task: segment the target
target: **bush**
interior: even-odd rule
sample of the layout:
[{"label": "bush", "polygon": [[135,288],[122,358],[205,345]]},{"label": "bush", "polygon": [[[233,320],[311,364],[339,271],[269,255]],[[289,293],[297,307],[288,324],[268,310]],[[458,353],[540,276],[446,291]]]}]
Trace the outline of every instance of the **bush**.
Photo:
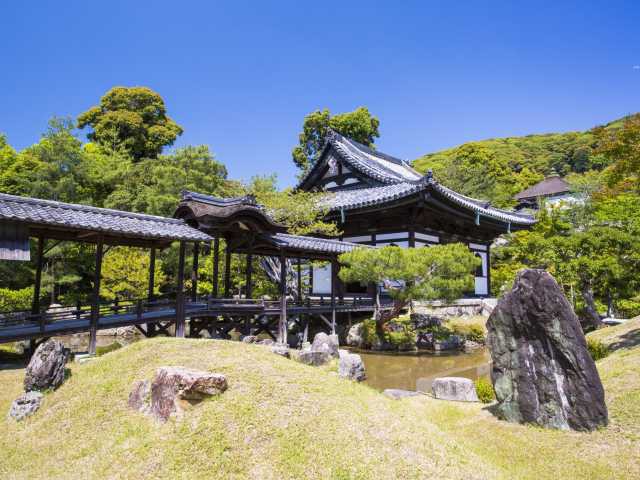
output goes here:
[{"label": "bush", "polygon": [[599,360],[608,356],[610,352],[608,346],[603,343],[602,341],[594,339],[587,339],[587,344],[588,350],[593,360],[595,361]]},{"label": "bush", "polygon": [[461,336],[467,340],[473,341],[479,343],[485,343],[485,332],[481,325],[473,324],[462,324],[454,323],[449,326],[454,334]]},{"label": "bush", "polygon": [[33,294],[33,287],[28,287],[18,290],[13,290],[4,288],[0,288],[0,312],[23,310],[28,310],[31,306]]},{"label": "bush", "polygon": [[479,399],[482,403],[490,403],[495,400],[495,392],[492,383],[486,378],[481,377],[477,379],[474,383],[475,383],[476,392]]},{"label": "bush", "polygon": [[[382,340],[400,349],[408,347],[414,347],[416,340],[416,333],[411,322],[409,317],[405,316],[393,320],[387,323],[387,328],[392,329],[386,331]],[[374,319],[368,319],[363,321],[362,337],[365,346],[370,347],[379,339],[376,331],[376,324]]]},{"label": "bush", "polygon": [[635,297],[637,298],[631,299],[619,300],[616,304],[617,309],[619,314],[622,318],[633,318],[640,315],[640,297]]}]

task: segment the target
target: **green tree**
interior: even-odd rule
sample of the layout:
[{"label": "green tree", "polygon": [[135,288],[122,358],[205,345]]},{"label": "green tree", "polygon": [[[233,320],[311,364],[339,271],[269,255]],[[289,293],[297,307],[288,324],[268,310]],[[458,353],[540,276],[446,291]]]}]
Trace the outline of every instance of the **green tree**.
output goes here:
[{"label": "green tree", "polygon": [[465,292],[473,289],[473,273],[480,260],[463,244],[455,243],[428,247],[404,249],[396,246],[388,246],[380,248],[359,248],[343,254],[339,258],[341,265],[339,276],[344,282],[359,282],[369,284],[385,284],[395,303],[391,311],[380,311],[378,295],[376,299],[376,310],[374,315],[378,335],[383,334],[385,323],[399,316],[402,310],[413,300],[452,300],[458,298]]},{"label": "green tree", "polygon": [[635,114],[626,118],[619,128],[610,128],[598,127],[593,130],[598,143],[597,152],[601,154],[611,162],[611,166],[609,170],[609,186],[618,185],[622,187],[626,185],[632,186],[636,191],[640,190],[640,114]]},{"label": "green tree", "polygon": [[114,87],[101,98],[100,104],[89,109],[78,117],[78,128],[92,127],[92,132],[87,135],[90,140],[116,151],[124,149],[135,161],[139,161],[143,158],[156,158],[161,152],[164,146],[172,145],[178,136],[182,134],[183,130],[178,124],[168,117],[164,101],[160,95],[147,87]]},{"label": "green tree", "polygon": [[[100,296],[108,300],[121,299],[138,299],[147,297],[150,262],[149,251],[128,247],[112,247],[105,256],[102,268]],[[157,258],[154,273],[154,294],[160,294],[160,287],[165,280],[162,261]]]},{"label": "green tree", "polygon": [[307,115],[304,120],[302,131],[299,135],[299,144],[292,151],[293,160],[296,166],[301,169],[303,173],[309,170],[317,159],[325,143],[325,139],[329,128],[362,144],[373,147],[375,139],[379,137],[379,119],[371,115],[367,107],[360,107],[353,111],[332,116],[328,109],[318,110]]}]

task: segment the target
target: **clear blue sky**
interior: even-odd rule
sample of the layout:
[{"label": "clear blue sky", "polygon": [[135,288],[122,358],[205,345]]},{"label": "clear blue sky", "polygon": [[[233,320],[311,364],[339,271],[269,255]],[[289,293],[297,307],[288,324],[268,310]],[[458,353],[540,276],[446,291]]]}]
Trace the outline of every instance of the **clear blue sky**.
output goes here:
[{"label": "clear blue sky", "polygon": [[37,141],[51,116],[75,116],[95,104],[112,85],[147,85],[164,96],[170,115],[186,130],[176,145],[207,144],[229,170],[231,177],[247,179],[253,175],[277,172],[282,186],[294,183],[296,171],[289,156],[306,113],[325,106],[336,114],[365,104],[382,121],[378,149],[406,159],[468,141],[500,136],[585,129],[640,109],[640,2],[403,1],[387,2],[321,2],[69,1],[23,1],[4,2],[0,11],[0,127],[14,147],[22,148]]}]

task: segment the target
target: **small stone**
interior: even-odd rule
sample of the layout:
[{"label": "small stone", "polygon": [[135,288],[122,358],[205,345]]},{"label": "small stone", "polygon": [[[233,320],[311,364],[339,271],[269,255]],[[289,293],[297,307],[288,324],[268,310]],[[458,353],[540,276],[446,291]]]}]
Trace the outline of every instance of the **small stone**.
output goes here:
[{"label": "small stone", "polygon": [[410,397],[419,396],[423,395],[419,392],[399,389],[385,389],[382,393],[386,396],[393,399],[397,400]]},{"label": "small stone", "polygon": [[49,339],[40,345],[34,353],[26,369],[24,383],[25,391],[54,389],[60,386],[63,382],[65,378],[65,365],[68,359],[69,353],[59,341]]},{"label": "small stone", "polygon": [[361,355],[350,353],[345,350],[339,350],[339,364],[338,373],[340,377],[359,382],[366,379],[365,369],[364,364],[360,356]]},{"label": "small stone", "polygon": [[323,365],[329,362],[332,358],[329,352],[323,351],[313,351],[309,349],[307,350],[301,350],[298,355],[298,361],[307,365],[318,366]]},{"label": "small stone", "polygon": [[346,339],[346,345],[358,348],[360,348],[364,345],[363,332],[364,326],[362,322],[353,325],[349,330]]},{"label": "small stone", "polygon": [[443,377],[434,379],[432,386],[432,392],[435,398],[445,400],[449,400],[471,402],[477,402],[479,401],[473,381],[467,378],[457,377]]},{"label": "small stone", "polygon": [[290,358],[290,353],[288,345],[284,344],[276,344],[271,347],[271,351],[275,354],[282,356],[286,358]]},{"label": "small stone", "polygon": [[128,402],[128,406],[133,409],[144,413],[148,413],[151,407],[150,403],[151,397],[151,382],[148,380],[142,380],[134,383],[132,390],[129,395]]},{"label": "small stone", "polygon": [[338,337],[336,334],[328,335],[323,332],[321,332],[315,335],[311,348],[312,351],[327,351],[333,357],[338,357],[339,344]]},{"label": "small stone", "polygon": [[43,398],[43,394],[36,391],[30,391],[23,394],[15,400],[13,402],[10,408],[9,416],[17,421],[20,421],[36,412],[40,408]]},{"label": "small stone", "polygon": [[465,340],[464,343],[464,350],[467,352],[478,350],[478,349],[482,348],[482,345],[474,341],[469,340]]},{"label": "small stone", "polygon": [[243,336],[241,341],[244,343],[255,343],[258,341],[258,337],[254,335],[245,335],[247,336]]},{"label": "small stone", "polygon": [[[162,367],[157,370],[156,375],[151,385],[151,403],[150,412],[153,417],[162,422],[166,422],[171,415],[181,417],[186,407],[191,404],[196,403],[209,396],[222,394],[228,387],[227,381],[224,375],[178,367]],[[133,386],[137,394],[144,394],[144,387],[138,383]],[[137,405],[135,398],[133,403]]]},{"label": "small stone", "polygon": [[262,339],[264,340],[257,341],[256,344],[266,346],[271,346],[275,344],[274,340],[270,339]]}]

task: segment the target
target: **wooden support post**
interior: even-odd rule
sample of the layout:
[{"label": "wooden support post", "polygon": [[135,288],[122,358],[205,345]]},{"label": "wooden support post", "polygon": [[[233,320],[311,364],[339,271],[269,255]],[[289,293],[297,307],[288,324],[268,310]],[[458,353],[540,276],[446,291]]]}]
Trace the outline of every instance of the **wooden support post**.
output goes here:
[{"label": "wooden support post", "polygon": [[301,264],[301,260],[298,256],[297,263],[297,290],[298,302],[302,304],[302,281]]},{"label": "wooden support post", "polygon": [[[43,265],[44,238],[41,235],[38,239],[37,248],[36,268],[34,290],[31,313],[34,315],[40,315],[40,309],[41,282]],[[38,319],[40,321],[41,331],[44,332],[44,327],[45,325],[44,316]]]},{"label": "wooden support post", "polygon": [[253,255],[250,253],[246,255],[246,298],[251,300],[252,296],[252,284],[253,262]]},{"label": "wooden support post", "polygon": [[307,313],[304,317],[304,323],[303,340],[302,338],[303,343],[308,342],[308,331],[310,315],[308,314]]},{"label": "wooden support post", "polygon": [[338,277],[337,276],[337,260],[332,259],[331,264],[331,301],[332,315],[331,330],[331,334],[336,334],[336,300],[336,293]]},{"label": "wooden support post", "polygon": [[184,277],[186,242],[182,241],[180,242],[178,271],[177,288],[176,303],[176,316],[175,337],[184,338],[185,334],[185,310],[184,287]]},{"label": "wooden support post", "polygon": [[284,344],[287,343],[287,302],[286,295],[287,297],[286,284],[286,258],[283,251],[280,256],[280,288],[281,300],[280,298],[281,308],[279,326],[278,343]]},{"label": "wooden support post", "polygon": [[99,301],[102,260],[103,258],[103,237],[99,235],[96,245],[95,267],[94,274],[94,281],[92,301],[91,309],[90,326],[89,355],[95,355],[96,351],[97,335],[97,330],[99,319]]},{"label": "wooden support post", "polygon": [[212,293],[214,298],[217,298],[219,294],[219,242],[219,237],[216,236],[213,243],[213,277],[212,281],[213,285],[213,289]]},{"label": "wooden support post", "polygon": [[[150,304],[155,299],[154,291],[155,270],[156,256],[156,250],[153,246],[150,251],[150,264],[149,268],[148,291],[147,300]],[[146,334],[147,338],[155,335],[155,323],[149,322],[151,323],[147,323]]]},{"label": "wooden support post", "polygon": [[230,285],[231,263],[231,254],[228,244],[225,251],[225,262],[224,285],[224,298],[229,298],[230,294]]},{"label": "wooden support post", "polygon": [[196,241],[193,246],[193,259],[191,275],[192,286],[191,291],[191,301],[194,302],[197,300],[197,291],[198,275],[199,259],[200,243]]},{"label": "wooden support post", "polygon": [[486,284],[487,282],[487,297],[491,297],[491,245],[487,243],[487,249],[486,253],[487,261]]}]

